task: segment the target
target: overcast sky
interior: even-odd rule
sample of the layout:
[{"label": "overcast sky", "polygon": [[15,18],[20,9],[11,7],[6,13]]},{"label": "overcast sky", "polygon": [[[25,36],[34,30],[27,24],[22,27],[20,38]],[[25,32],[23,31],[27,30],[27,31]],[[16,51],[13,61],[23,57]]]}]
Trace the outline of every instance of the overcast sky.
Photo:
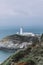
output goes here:
[{"label": "overcast sky", "polygon": [[12,26],[37,26],[35,25],[40,26],[42,25],[43,27],[43,0],[0,0],[0,26],[3,27],[9,26],[7,27]]}]

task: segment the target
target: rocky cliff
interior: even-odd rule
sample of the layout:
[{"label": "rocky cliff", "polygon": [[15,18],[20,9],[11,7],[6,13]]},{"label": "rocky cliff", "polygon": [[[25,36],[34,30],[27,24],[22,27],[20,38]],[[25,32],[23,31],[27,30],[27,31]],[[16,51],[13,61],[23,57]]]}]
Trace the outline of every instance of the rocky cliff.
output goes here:
[{"label": "rocky cliff", "polygon": [[[35,43],[38,42],[38,37],[35,36],[33,37],[33,36],[21,36],[21,35],[17,35],[18,34],[10,35],[10,36],[8,36],[2,39],[0,42],[0,50],[1,48],[3,49],[6,48],[6,49],[20,49],[20,48],[27,48],[27,46],[32,45],[33,42],[33,40]],[[37,40],[37,41],[36,40]],[[36,42],[35,42],[36,41]]]}]

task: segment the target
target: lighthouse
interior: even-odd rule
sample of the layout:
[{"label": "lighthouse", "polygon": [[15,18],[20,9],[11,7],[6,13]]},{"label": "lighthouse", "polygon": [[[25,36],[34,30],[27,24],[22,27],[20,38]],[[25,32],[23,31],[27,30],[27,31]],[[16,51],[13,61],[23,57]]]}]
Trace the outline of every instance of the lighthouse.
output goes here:
[{"label": "lighthouse", "polygon": [[24,34],[23,33],[22,26],[20,29],[20,35]]},{"label": "lighthouse", "polygon": [[30,32],[23,32],[23,28],[21,27],[19,32],[17,32],[17,34],[25,36],[35,36],[35,34]]}]

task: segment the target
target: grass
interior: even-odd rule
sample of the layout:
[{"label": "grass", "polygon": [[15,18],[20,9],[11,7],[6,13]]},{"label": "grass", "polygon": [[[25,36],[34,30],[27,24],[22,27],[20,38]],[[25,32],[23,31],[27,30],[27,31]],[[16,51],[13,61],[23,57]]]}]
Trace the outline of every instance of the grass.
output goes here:
[{"label": "grass", "polygon": [[16,63],[21,62],[27,62],[32,61],[37,65],[41,65],[40,62],[43,63],[43,48],[42,47],[36,48],[34,48],[30,47],[32,48],[28,48],[24,50],[22,50],[17,52],[11,56],[4,62],[0,65],[8,65],[12,62]]}]

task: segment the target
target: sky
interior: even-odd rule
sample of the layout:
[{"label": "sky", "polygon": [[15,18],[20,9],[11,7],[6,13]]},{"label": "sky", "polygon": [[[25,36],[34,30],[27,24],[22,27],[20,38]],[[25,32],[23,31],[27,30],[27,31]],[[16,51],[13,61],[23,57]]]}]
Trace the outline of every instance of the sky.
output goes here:
[{"label": "sky", "polygon": [[40,26],[38,27],[43,27],[43,0],[0,0],[0,28],[12,27],[25,26],[33,27],[38,26],[36,27]]}]

